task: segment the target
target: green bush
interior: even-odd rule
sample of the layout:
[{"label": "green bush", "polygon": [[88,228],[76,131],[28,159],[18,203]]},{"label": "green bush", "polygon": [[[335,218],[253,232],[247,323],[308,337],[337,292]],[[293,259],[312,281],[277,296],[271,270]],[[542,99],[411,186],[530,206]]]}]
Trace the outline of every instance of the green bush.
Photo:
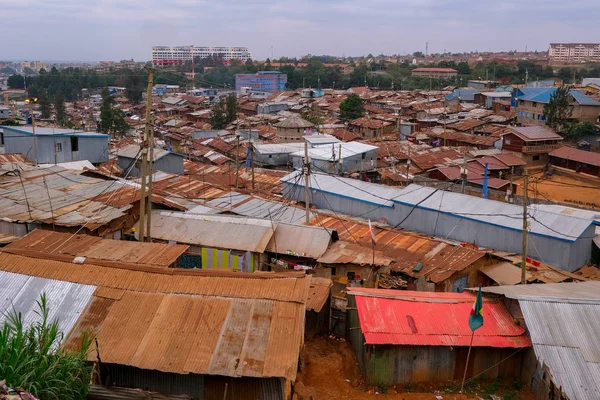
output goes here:
[{"label": "green bush", "polygon": [[42,294],[37,302],[38,309],[36,313],[39,317],[37,322],[28,327],[24,326],[22,315],[14,311],[9,313],[0,331],[0,379],[5,379],[8,386],[15,388],[23,388],[43,400],[84,399],[87,395],[91,371],[86,360],[86,355],[91,343],[91,336],[87,334],[82,335],[80,352],[70,352],[60,347],[63,337],[57,320],[49,321],[49,312],[46,295]]}]

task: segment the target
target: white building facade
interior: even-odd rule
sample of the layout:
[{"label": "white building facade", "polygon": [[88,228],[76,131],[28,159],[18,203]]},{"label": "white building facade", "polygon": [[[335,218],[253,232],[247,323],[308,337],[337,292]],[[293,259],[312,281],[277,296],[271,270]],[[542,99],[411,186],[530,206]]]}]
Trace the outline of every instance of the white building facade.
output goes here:
[{"label": "white building facade", "polygon": [[154,46],[152,49],[152,61],[153,65],[176,65],[192,59],[192,57],[196,57],[205,58],[210,56],[219,55],[225,60],[238,60],[245,63],[252,56],[247,47],[207,47],[185,46]]},{"label": "white building facade", "polygon": [[551,43],[548,54],[551,62],[568,63],[582,63],[596,61],[600,61],[600,43]]}]

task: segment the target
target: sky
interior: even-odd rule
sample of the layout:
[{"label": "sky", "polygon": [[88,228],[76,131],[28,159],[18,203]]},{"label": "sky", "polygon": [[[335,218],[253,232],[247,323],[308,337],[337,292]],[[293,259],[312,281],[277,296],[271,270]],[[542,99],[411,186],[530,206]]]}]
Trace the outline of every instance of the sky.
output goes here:
[{"label": "sky", "polygon": [[0,0],[2,19],[0,23],[0,60],[47,60],[90,61],[132,59],[143,61],[151,59],[151,47],[156,45],[247,46],[255,59],[263,60],[269,57],[299,57],[307,54],[349,56],[425,52],[425,42],[429,43],[429,53],[445,52],[521,50],[547,50],[550,42],[600,42],[600,30],[597,23],[598,0],[301,0]]}]

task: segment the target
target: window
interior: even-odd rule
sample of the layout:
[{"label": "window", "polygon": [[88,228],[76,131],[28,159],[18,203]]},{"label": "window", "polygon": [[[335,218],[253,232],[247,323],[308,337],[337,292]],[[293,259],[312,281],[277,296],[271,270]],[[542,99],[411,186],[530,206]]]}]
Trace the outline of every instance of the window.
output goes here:
[{"label": "window", "polygon": [[533,118],[533,119],[537,119],[537,118],[535,113],[532,114]]},{"label": "window", "polygon": [[504,142],[504,143],[509,145],[511,142],[511,141],[510,137],[506,136],[505,135]]},{"label": "window", "polygon": [[533,107],[536,108],[537,107],[537,103],[535,102],[533,102]]},{"label": "window", "polygon": [[74,152],[79,151],[78,144],[78,137],[74,136],[71,136],[70,141],[71,139],[71,151]]},{"label": "window", "polygon": [[273,155],[269,154],[269,158],[272,158],[272,156]]},{"label": "window", "polygon": [[538,161],[540,158],[540,156],[538,155],[534,155],[536,156],[532,156],[532,160],[534,161]]},{"label": "window", "polygon": [[55,152],[62,152],[62,143],[55,143]]}]

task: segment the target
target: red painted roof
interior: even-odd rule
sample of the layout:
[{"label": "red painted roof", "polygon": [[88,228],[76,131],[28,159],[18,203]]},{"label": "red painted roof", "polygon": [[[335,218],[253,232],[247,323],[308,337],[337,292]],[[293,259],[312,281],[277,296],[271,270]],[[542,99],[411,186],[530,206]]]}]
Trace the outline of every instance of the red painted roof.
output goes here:
[{"label": "red painted roof", "polygon": [[[356,288],[348,288],[348,293],[355,296],[361,329],[367,344],[387,345],[469,346],[471,331],[468,325],[468,320],[475,296],[469,293],[422,292]],[[516,324],[502,303],[484,298],[483,310],[484,325],[475,332],[473,346],[479,346],[503,348],[507,347],[518,348],[531,346],[531,342],[522,328]]]},{"label": "red painted roof", "polygon": [[571,147],[565,146],[553,151],[549,154],[550,156],[565,159],[571,160],[595,166],[600,166],[600,154],[588,151],[581,150]]},{"label": "red painted roof", "polygon": [[457,70],[450,68],[434,68],[420,67],[422,68],[417,68],[412,71],[415,72],[442,72],[451,73],[458,72]]}]

